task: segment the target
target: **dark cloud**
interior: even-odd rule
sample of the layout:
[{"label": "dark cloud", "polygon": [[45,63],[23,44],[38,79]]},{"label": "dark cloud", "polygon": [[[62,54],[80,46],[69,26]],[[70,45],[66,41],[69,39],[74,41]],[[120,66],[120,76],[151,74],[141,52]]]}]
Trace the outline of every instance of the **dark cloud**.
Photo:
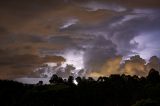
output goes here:
[{"label": "dark cloud", "polygon": [[66,44],[64,45],[69,46],[73,45],[73,41],[71,37],[69,36],[52,36],[54,37],[50,37],[48,40],[49,44],[50,43],[61,45]]},{"label": "dark cloud", "polygon": [[110,59],[108,58],[116,56],[117,51],[116,50],[116,45],[112,43],[112,41],[106,39],[102,36],[98,36],[96,37],[95,37],[94,41],[92,41],[89,48],[87,48],[84,54],[84,64],[86,69],[89,70],[93,70],[97,71],[101,68],[104,63],[105,63],[106,59]]},{"label": "dark cloud", "polygon": [[67,61],[61,56],[46,56],[43,58],[43,62],[52,62],[59,63]]},{"label": "dark cloud", "polygon": [[[6,78],[9,76],[22,75],[34,75],[31,70],[36,66],[45,62],[61,62],[66,60],[62,56],[67,56],[69,52],[69,57],[77,59],[75,56],[83,60],[84,66],[85,70],[93,72],[105,75],[108,75],[114,73],[120,73],[146,75],[147,70],[153,67],[158,69],[158,61],[153,57],[147,65],[147,68],[145,62],[141,57],[137,56],[131,58],[130,57],[137,54],[143,57],[148,57],[159,54],[159,47],[157,43],[160,41],[158,29],[160,29],[160,8],[160,4],[159,0],[88,0],[26,0],[4,0],[0,2],[0,64],[2,66],[1,71],[1,78]],[[130,58],[122,65],[127,68],[121,69],[120,62],[127,58]],[[57,72],[61,75],[69,75],[69,71],[64,73],[64,69]],[[153,44],[154,46],[154,52],[146,52],[153,50]],[[79,53],[79,54],[70,53],[75,51]],[[141,38],[149,38],[145,41]],[[73,61],[70,64],[77,65]],[[149,42],[152,41],[152,46]],[[145,53],[148,56],[144,56]],[[114,64],[115,68],[112,68]]]},{"label": "dark cloud", "polygon": [[2,35],[8,33],[7,29],[3,27],[0,27],[0,34]]},{"label": "dark cloud", "polygon": [[[65,59],[63,57],[59,56],[49,56],[41,57],[36,55],[28,54],[18,55],[13,53],[6,50],[0,50],[0,65],[1,67],[0,74],[1,72],[0,77],[2,80],[4,77],[4,79],[20,77],[27,76],[34,77],[35,75],[34,70],[42,64],[48,62],[60,63],[65,61]],[[5,77],[4,76],[5,74]]]},{"label": "dark cloud", "polygon": [[156,13],[160,13],[156,10],[148,10],[138,9],[140,10],[135,10],[139,13],[134,13],[134,10],[131,11],[122,15],[118,15],[114,17],[109,21],[105,21],[102,23],[97,24],[99,25],[93,25],[82,27],[84,26],[78,26],[78,25],[73,28],[67,29],[69,30],[76,31],[79,33],[86,33],[94,35],[92,36],[97,36],[102,35],[109,39],[115,44],[118,46],[117,49],[118,53],[124,56],[131,54],[136,54],[132,50],[137,48],[139,46],[138,42],[132,42],[133,39],[138,36],[142,33],[148,31],[155,31],[159,29],[159,15],[153,15]]}]

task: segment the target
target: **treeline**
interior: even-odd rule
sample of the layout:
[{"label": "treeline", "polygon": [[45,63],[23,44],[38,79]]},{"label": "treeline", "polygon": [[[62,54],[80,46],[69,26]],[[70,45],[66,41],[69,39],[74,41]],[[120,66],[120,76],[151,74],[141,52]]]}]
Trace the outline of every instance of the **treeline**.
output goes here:
[{"label": "treeline", "polygon": [[75,78],[78,83],[76,86],[74,83],[74,79],[71,75],[67,80],[64,80],[56,75],[53,75],[51,79],[50,80],[50,84],[46,85],[41,81],[37,84],[33,85],[19,83],[17,82],[4,80],[0,80],[0,106],[160,106],[160,77],[159,72],[153,69],[151,69],[147,77],[143,77],[124,75],[112,75],[109,77],[100,77],[96,80],[90,77],[88,78],[83,77],[83,78],[79,77]]}]

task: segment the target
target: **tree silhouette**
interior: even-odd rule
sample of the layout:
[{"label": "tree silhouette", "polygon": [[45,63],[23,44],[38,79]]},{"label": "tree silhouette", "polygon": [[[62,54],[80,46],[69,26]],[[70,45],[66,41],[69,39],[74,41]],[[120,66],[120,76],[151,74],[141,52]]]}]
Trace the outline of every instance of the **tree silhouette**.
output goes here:
[{"label": "tree silhouette", "polygon": [[74,77],[73,76],[69,76],[68,81],[69,84],[73,84]]},{"label": "tree silhouette", "polygon": [[147,79],[153,83],[159,82],[160,81],[160,77],[159,72],[154,69],[151,69],[147,77]]},{"label": "tree silhouette", "polygon": [[39,86],[43,85],[43,81],[40,81],[36,84],[39,85],[41,85]]},{"label": "tree silhouette", "polygon": [[77,77],[76,80],[79,85],[82,81],[81,77]]},{"label": "tree silhouette", "polygon": [[59,78],[57,78],[59,77],[55,74],[54,73],[49,81],[51,84],[54,83],[58,83]]},{"label": "tree silhouette", "polygon": [[152,69],[149,73],[147,77],[143,77],[133,76],[122,74],[124,75],[119,75],[115,74],[108,77],[99,77],[98,80],[93,79],[95,78],[89,77],[88,78],[82,77],[77,77],[76,80],[79,84],[75,86],[73,82],[75,77],[71,76],[66,80],[61,78],[54,74],[51,78],[50,81],[51,84],[44,84],[41,80],[37,85],[31,84],[23,84],[16,82],[12,81],[0,80],[0,106],[53,106],[53,104],[56,106],[91,106],[160,106],[160,78],[158,71]]}]

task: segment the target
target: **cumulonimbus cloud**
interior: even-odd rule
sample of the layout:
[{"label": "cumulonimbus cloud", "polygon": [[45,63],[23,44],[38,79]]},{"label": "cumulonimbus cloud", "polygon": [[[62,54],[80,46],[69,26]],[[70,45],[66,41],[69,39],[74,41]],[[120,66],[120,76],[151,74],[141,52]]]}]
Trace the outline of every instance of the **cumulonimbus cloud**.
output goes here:
[{"label": "cumulonimbus cloud", "polygon": [[103,76],[110,76],[112,74],[122,74],[134,76],[134,75],[141,76],[147,76],[149,71],[152,69],[152,68],[157,70],[160,71],[160,59],[156,56],[151,57],[148,63],[142,58],[138,55],[136,55],[131,57],[129,58],[131,59],[125,60],[122,64],[122,58],[123,57],[119,56],[112,58],[106,60],[106,63],[104,63],[101,69],[96,71],[97,72],[92,72],[88,73],[87,77],[88,76],[96,77]]}]

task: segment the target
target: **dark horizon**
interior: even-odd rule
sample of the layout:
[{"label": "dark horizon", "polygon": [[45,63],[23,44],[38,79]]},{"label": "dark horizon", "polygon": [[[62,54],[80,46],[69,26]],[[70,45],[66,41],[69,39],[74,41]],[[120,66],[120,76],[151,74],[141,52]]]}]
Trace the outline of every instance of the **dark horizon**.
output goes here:
[{"label": "dark horizon", "polygon": [[138,76],[122,75],[112,75],[108,77],[100,77],[96,80],[95,81],[92,77],[86,78],[82,77],[84,78],[78,77],[76,78],[77,84],[74,83],[74,79],[73,76],[69,76],[68,80],[64,80],[60,77],[59,77],[55,74],[52,76],[50,80],[49,79],[50,84],[43,84],[43,81],[39,81],[39,83],[33,85],[29,84],[24,84],[12,81],[4,80],[0,80],[0,101],[1,99],[0,105],[5,106],[160,106],[160,76],[159,72],[153,69],[151,69],[149,73],[146,77],[143,77],[139,78]]}]

